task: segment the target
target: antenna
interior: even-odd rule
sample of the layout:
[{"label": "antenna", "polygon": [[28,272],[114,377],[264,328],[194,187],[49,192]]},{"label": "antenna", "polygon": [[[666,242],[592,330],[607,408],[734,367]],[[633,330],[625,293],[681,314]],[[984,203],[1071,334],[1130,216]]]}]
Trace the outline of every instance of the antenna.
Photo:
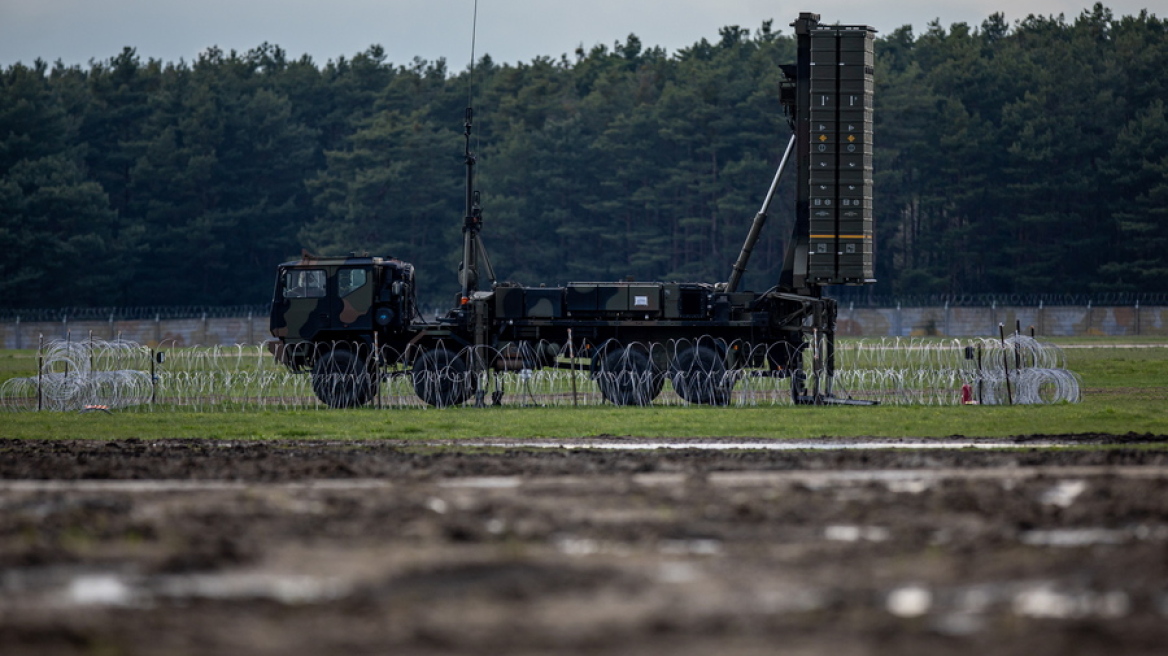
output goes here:
[{"label": "antenna", "polygon": [[465,143],[464,157],[466,168],[466,202],[463,228],[464,242],[462,269],[460,273],[461,293],[461,304],[465,305],[473,293],[478,290],[479,268],[478,264],[481,259],[492,287],[497,281],[481,238],[482,212],[478,191],[474,190],[474,169],[476,158],[470,147],[473,122],[473,90],[475,33],[477,29],[477,0],[475,0],[472,33],[471,60],[468,87],[468,106],[465,113],[464,131]]},{"label": "antenna", "polygon": [[474,2],[472,18],[472,34],[469,73],[468,78],[468,107],[473,107],[473,88],[475,60],[475,53],[477,30],[477,7],[478,1],[476,0]]}]

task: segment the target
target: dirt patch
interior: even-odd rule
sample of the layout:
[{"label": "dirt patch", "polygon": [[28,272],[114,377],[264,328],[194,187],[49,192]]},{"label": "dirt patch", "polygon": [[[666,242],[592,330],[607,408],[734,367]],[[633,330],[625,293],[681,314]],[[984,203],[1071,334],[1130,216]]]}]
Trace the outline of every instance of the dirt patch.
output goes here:
[{"label": "dirt patch", "polygon": [[[1004,439],[953,436],[968,444],[1008,443],[1027,448],[992,450],[970,449],[809,449],[792,451],[767,451],[768,442],[758,441],[759,449],[640,449],[643,439],[615,437],[546,441],[556,449],[524,448],[519,440],[490,440],[491,446],[465,446],[455,442],[428,444],[406,441],[235,441],[179,439],[149,441],[130,439],[104,442],[64,440],[0,440],[0,479],[99,479],[232,480],[254,482],[282,482],[321,479],[429,480],[465,476],[629,474],[660,471],[699,474],[713,471],[848,468],[992,467],[1046,465],[1162,465],[1168,463],[1168,436],[1133,434],[1029,435]],[[908,438],[819,438],[814,445],[847,447],[853,443],[903,445]],[[670,439],[672,445],[723,443],[746,445],[751,441],[737,438]],[[1102,449],[1053,451],[1046,446],[1054,444],[1070,447],[1107,446]],[[1137,447],[1130,450],[1114,448],[1118,445]]]},{"label": "dirt patch", "polygon": [[[0,644],[5,654],[154,653],[194,654],[445,653],[572,654],[770,654],[968,653],[973,654],[1161,653],[1168,633],[1168,445],[1162,435],[1015,437],[1012,449],[831,450],[591,449],[570,442],[564,449],[423,447],[404,442],[0,441]],[[1098,449],[1054,449],[1037,446],[1052,441]]]}]

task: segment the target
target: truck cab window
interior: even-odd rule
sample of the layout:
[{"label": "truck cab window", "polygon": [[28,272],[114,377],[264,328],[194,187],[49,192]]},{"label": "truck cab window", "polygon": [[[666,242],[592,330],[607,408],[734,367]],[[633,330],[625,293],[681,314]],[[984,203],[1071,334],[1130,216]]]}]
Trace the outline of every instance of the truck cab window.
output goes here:
[{"label": "truck cab window", "polygon": [[326,283],[327,279],[324,269],[297,269],[285,272],[283,298],[320,298],[326,296]]},{"label": "truck cab window", "polygon": [[368,280],[368,273],[366,269],[349,268],[338,270],[337,275],[338,296],[343,298],[352,294],[364,286]]}]

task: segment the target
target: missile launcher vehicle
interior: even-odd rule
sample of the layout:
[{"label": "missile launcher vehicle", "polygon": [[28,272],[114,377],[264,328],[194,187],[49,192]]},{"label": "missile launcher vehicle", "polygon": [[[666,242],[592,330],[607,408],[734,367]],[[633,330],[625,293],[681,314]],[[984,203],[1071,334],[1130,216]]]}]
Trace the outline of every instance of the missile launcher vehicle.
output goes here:
[{"label": "missile launcher vehicle", "polygon": [[[270,321],[275,358],[293,370],[311,375],[315,395],[332,408],[369,404],[388,375],[409,375],[416,394],[431,406],[486,403],[489,376],[552,367],[588,371],[605,400],[617,405],[650,405],[669,383],[674,393],[689,403],[720,405],[730,404],[735,384],[745,376],[787,377],[796,404],[849,403],[833,395],[836,302],[822,295],[825,285],[869,285],[873,278],[872,159],[873,29],[866,26],[821,26],[817,15],[804,13],[794,24],[798,47],[798,62],[782,68],[786,78],[778,96],[793,131],[770,187],[726,282],[574,282],[559,286],[526,286],[498,282],[483,245],[481,200],[474,188],[475,157],[469,150],[474,111],[466,110],[466,206],[460,291],[450,312],[427,322],[419,313],[415,267],[398,259],[366,256],[320,257],[308,254],[279,266]],[[785,169],[792,164],[796,171],[795,223],[779,281],[764,293],[738,289]],[[502,402],[501,387],[489,395],[493,404]]]}]

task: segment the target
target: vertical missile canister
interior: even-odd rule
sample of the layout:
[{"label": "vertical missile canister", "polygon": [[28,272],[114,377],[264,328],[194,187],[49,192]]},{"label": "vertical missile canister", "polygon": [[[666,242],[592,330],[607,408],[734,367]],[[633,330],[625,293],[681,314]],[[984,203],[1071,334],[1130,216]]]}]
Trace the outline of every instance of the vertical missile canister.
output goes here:
[{"label": "vertical missile canister", "polygon": [[873,158],[874,28],[862,26],[819,25],[815,14],[803,14],[795,25],[799,48],[799,78],[796,91],[800,168],[796,211],[806,212],[808,243],[806,282],[817,285],[874,283],[873,220]]}]

